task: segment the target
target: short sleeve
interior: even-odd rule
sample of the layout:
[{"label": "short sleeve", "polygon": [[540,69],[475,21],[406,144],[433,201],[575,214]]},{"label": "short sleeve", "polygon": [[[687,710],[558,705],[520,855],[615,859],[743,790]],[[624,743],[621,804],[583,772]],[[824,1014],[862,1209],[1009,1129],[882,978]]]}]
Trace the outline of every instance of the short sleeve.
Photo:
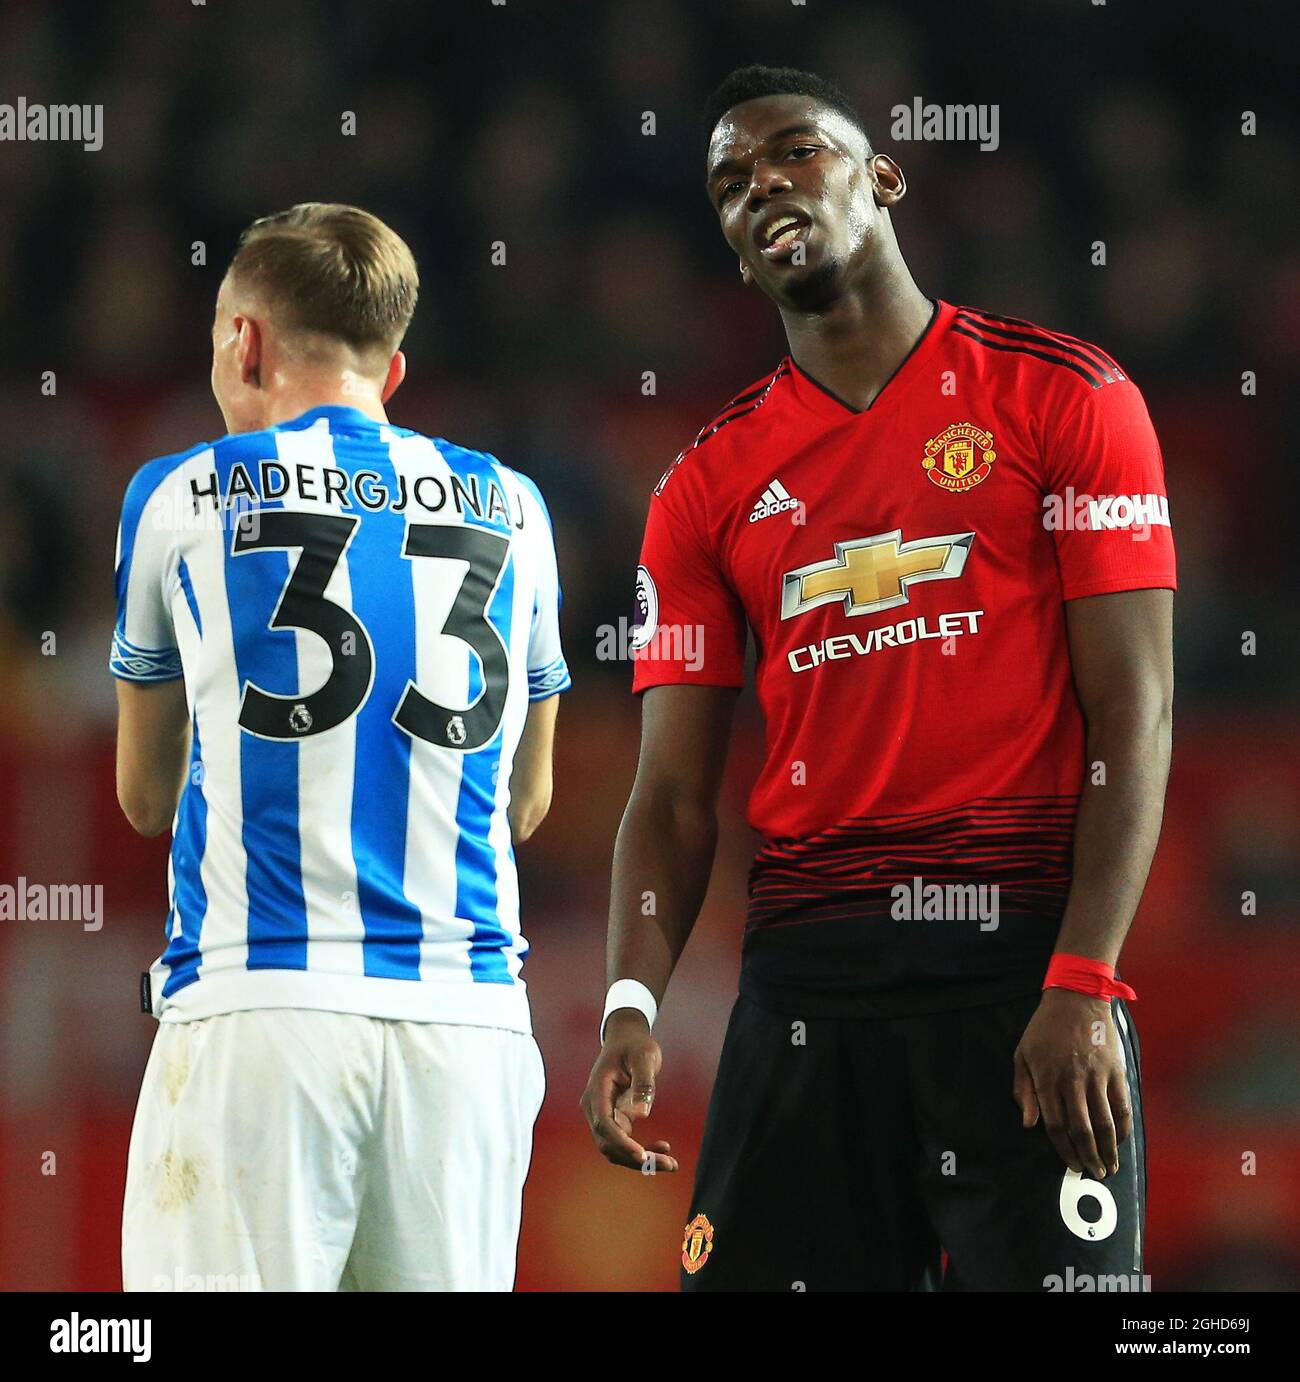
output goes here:
[{"label": "short sleeve", "polygon": [[702,538],[695,523],[660,492],[651,499],[636,582],[636,605],[631,643],[634,661],[633,690],[638,693],[658,684],[743,686],[746,622],[742,604],[723,576],[712,550]]},{"label": "short sleeve", "polygon": [[117,540],[115,581],[117,614],[110,656],[110,672],[119,679],[144,683],[163,682],[182,678],[183,672],[166,591],[174,534],[167,506],[167,494],[159,491],[159,482],[165,473],[154,462],[139,471],[126,490]]},{"label": "short sleeve", "polygon": [[529,701],[541,701],[569,689],[572,681],[562,649],[559,620],[562,597],[554,535],[549,513],[539,490],[527,477],[519,476],[527,492],[535,501],[541,524],[534,546],[537,561],[536,591],[527,658]]},{"label": "short sleeve", "polygon": [[1163,463],[1157,439],[1140,390],[1126,379],[1091,390],[1044,438],[1045,476],[1045,520],[1054,537],[1064,599],[1143,588],[1176,588],[1176,565]]}]

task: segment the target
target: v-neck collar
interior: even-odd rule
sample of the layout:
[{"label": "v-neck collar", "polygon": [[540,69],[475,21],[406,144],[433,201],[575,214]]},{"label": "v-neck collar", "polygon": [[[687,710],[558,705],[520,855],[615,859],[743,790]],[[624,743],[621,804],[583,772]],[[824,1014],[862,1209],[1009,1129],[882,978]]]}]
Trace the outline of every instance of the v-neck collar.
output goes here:
[{"label": "v-neck collar", "polygon": [[785,357],[798,399],[815,411],[833,420],[842,420],[847,417],[864,416],[877,410],[883,402],[892,400],[900,392],[907,380],[944,337],[956,311],[955,306],[936,298],[929,323],[917,341],[866,408],[857,408],[840,397],[799,366],[790,354]]}]

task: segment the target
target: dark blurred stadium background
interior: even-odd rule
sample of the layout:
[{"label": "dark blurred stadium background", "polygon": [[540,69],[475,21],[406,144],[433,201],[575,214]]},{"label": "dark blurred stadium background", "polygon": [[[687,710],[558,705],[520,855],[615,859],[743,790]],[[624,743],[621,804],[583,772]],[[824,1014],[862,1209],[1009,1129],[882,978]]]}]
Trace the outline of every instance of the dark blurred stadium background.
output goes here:
[{"label": "dark blurred stadium background", "polygon": [[[860,103],[877,144],[899,156],[912,188],[895,224],[923,289],[1099,340],[1144,388],[1164,446],[1179,555],[1176,747],[1164,836],[1123,969],[1139,992],[1151,1174],[1148,1264],[1157,1290],[1300,1283],[1300,1032],[1297,1027],[1300,819],[1295,501],[1300,262],[1295,232],[1296,128],[1284,115],[1289,49],[1243,6],[1039,0],[883,6],[822,0],[384,4],[155,0],[137,4],[5,3],[0,11],[0,101],[103,102],[104,147],[0,143],[0,881],[103,883],[107,921],[97,934],[70,923],[0,922],[0,1286],[117,1288],[118,1222],[130,1119],[154,1024],[137,1011],[136,977],[162,944],[165,843],[134,838],[113,799],[113,688],[106,670],[114,532],[124,482],[142,461],[222,431],[206,386],[211,302],[236,234],[250,218],[301,200],[353,200],[391,221],[413,244],[424,280],[394,420],[494,452],[539,481],[555,514],[565,586],[564,629],[575,685],[561,707],[555,811],[521,853],[532,1004],[550,1079],[526,1200],[519,1283],[523,1288],[672,1288],[706,1097],[735,981],[749,838],[740,811],[763,744],[751,706],[733,751],[715,885],[661,1020],[666,1063],[654,1124],[684,1157],[685,1175],[651,1180],[607,1167],[593,1151],[576,1105],[596,1044],[610,847],[634,769],[639,718],[626,664],[597,660],[597,628],[625,619],[648,490],[705,419],[785,353],[775,313],[743,291],[700,187],[699,108],[708,86],[739,61],[793,62],[833,74]],[[999,104],[1000,148],[891,141],[889,107],[913,100]],[[1242,891],[1258,894],[1257,916],[1242,916]]]}]

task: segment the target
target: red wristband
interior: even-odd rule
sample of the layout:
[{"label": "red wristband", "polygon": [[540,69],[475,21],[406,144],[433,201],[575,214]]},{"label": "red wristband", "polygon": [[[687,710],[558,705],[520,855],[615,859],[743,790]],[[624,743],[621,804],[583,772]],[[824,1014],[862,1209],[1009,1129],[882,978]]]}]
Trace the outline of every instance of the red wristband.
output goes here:
[{"label": "red wristband", "polygon": [[1089,958],[1056,952],[1051,958],[1043,984],[1043,989],[1058,987],[1097,997],[1109,998],[1117,996],[1131,1002],[1137,1000],[1134,990],[1114,977],[1114,966]]}]

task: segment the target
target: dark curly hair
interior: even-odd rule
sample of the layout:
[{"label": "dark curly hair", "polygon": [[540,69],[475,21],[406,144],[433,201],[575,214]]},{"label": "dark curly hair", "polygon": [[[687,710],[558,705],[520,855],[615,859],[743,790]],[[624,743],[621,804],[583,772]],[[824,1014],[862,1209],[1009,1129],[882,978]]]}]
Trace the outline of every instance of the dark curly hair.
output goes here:
[{"label": "dark curly hair", "polygon": [[703,112],[703,132],[706,143],[721,119],[731,107],[746,101],[772,95],[806,95],[846,117],[862,132],[870,151],[870,139],[860,115],[845,93],[833,82],[816,74],[791,67],[776,67],[754,64],[732,70],[717,86],[709,96]]}]

